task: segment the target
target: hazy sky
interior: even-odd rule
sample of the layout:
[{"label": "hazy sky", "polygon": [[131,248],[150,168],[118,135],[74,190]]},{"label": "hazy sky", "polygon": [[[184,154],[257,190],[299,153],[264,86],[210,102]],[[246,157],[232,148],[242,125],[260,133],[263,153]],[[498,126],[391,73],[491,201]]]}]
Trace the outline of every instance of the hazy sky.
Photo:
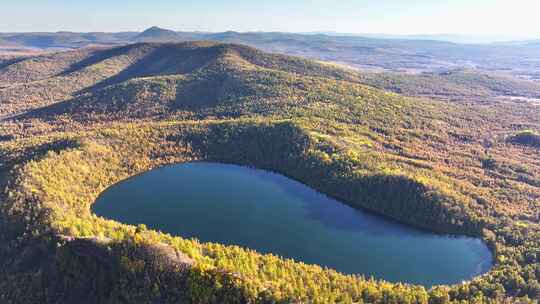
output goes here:
[{"label": "hazy sky", "polygon": [[487,34],[540,37],[540,0],[275,0],[271,1],[251,0],[203,0],[193,1],[169,0],[0,0],[0,32],[15,31],[56,31],[60,30],[81,31],[108,31],[141,30],[153,25],[179,30],[222,31],[230,30],[243,31],[279,31],[296,32],[329,31],[359,33],[421,34],[432,33]]}]

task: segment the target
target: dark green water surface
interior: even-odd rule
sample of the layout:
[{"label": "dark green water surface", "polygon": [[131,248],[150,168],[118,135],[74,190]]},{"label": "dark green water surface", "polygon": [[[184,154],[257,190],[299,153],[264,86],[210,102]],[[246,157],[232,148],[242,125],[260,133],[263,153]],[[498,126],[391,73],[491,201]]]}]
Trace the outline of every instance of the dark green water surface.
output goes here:
[{"label": "dark green water surface", "polygon": [[100,196],[92,209],[98,215],[129,224],[146,224],[148,227],[184,237],[226,244],[233,244],[251,248],[263,253],[271,253],[307,263],[330,267],[347,274],[355,273],[395,282],[399,281],[420,284],[427,286],[456,283],[488,271],[491,264],[491,253],[482,241],[474,238],[449,236],[431,233],[402,225],[386,218],[355,209],[319,193],[300,183],[278,174],[239,166],[213,163],[195,162],[159,168],[129,179],[111,187]]}]

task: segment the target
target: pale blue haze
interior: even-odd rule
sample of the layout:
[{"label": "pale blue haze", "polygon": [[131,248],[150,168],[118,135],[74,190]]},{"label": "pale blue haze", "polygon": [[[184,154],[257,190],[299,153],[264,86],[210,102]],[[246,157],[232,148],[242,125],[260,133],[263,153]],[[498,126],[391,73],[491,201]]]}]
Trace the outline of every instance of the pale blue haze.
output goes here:
[{"label": "pale blue haze", "polygon": [[540,1],[536,0],[390,0],[284,0],[262,1],[245,0],[229,1],[220,0],[196,1],[160,0],[147,1],[137,0],[104,0],[82,1],[54,0],[29,0],[17,1],[5,0],[0,2],[0,32],[21,31],[57,31],[61,30],[78,31],[139,31],[154,25],[183,31],[273,31],[296,32],[331,31],[346,33],[430,34],[443,33],[498,35],[524,38],[540,36],[537,18],[537,14],[540,10]]}]

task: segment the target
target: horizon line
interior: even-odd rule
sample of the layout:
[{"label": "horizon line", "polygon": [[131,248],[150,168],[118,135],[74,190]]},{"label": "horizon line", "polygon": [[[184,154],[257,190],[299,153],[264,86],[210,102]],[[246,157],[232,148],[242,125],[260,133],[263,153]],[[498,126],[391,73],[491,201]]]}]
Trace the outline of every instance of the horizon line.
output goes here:
[{"label": "horizon line", "polygon": [[[344,32],[328,30],[304,31],[285,31],[263,30],[246,30],[248,31],[232,30],[209,31],[203,30],[180,30],[157,26],[151,26],[141,30],[113,30],[101,31],[67,30],[63,29],[46,31],[6,31],[0,30],[0,34],[29,34],[33,33],[37,34],[41,33],[46,34],[72,33],[76,34],[81,33],[101,33],[106,34],[129,33],[141,33],[151,28],[158,28],[173,31],[177,33],[193,33],[210,34],[225,33],[229,32],[242,34],[257,33],[274,33],[289,34],[312,35],[341,36],[339,35],[352,36],[389,36],[409,38],[427,36],[446,36],[460,38],[477,38],[491,40],[494,42],[506,42],[532,40],[540,39],[540,34],[535,36],[524,36],[508,34],[486,33],[469,33],[447,32],[425,33],[403,33],[381,32]],[[368,38],[375,38],[373,37],[365,37]]]}]

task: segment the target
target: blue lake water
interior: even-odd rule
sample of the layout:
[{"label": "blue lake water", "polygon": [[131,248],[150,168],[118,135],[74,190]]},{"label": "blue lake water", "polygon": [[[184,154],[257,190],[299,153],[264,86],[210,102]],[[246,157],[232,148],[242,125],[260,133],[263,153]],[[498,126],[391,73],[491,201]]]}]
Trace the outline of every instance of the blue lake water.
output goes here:
[{"label": "blue lake water", "polygon": [[406,226],[380,216],[352,208],[285,176],[265,171],[233,165],[199,162],[195,162],[159,168],[131,178],[111,187],[101,194],[93,206],[93,211],[98,215],[129,224],[145,224],[151,228],[188,238],[252,248],[262,253],[271,253],[307,263],[330,267],[346,274],[360,274],[394,282],[407,282],[427,286],[457,283],[488,271],[491,265],[491,253],[480,239],[436,234]]}]

